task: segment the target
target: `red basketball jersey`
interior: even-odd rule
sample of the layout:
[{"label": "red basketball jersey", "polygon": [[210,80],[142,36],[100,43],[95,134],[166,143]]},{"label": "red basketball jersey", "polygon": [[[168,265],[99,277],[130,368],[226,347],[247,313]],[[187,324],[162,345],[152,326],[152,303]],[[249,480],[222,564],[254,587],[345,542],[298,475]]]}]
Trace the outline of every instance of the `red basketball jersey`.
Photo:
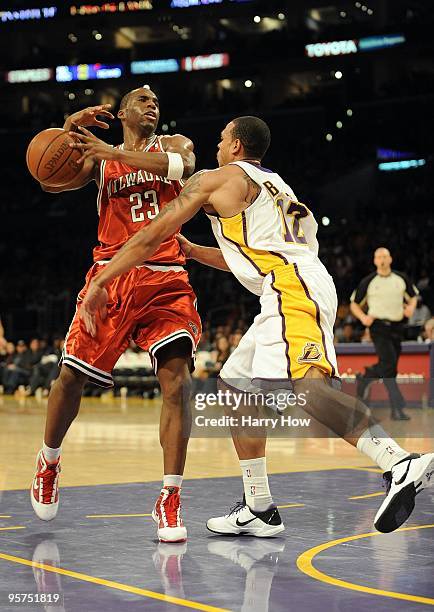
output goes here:
[{"label": "red basketball jersey", "polygon": [[[183,185],[182,181],[173,181],[130,166],[121,162],[110,160],[103,160],[100,164],[100,171],[99,178],[100,182],[97,203],[99,217],[98,238],[100,245],[94,248],[94,262],[112,258],[116,253],[133,235],[151,222],[164,207],[168,203],[179,195]],[[159,248],[148,261],[169,264],[185,264],[185,259],[174,233],[162,243]],[[160,138],[155,136],[145,149],[146,152],[164,152]]]}]

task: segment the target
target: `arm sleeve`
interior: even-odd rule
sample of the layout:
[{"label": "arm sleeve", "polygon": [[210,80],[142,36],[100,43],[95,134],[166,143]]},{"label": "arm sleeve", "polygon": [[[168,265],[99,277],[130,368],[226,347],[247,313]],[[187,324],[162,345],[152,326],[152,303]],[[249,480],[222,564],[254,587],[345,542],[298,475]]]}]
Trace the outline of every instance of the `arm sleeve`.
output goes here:
[{"label": "arm sleeve", "polygon": [[358,286],[353,292],[350,299],[351,301],[356,303],[360,306],[362,306],[366,303],[367,295],[368,288],[371,281],[375,276],[375,273],[369,275],[363,279]]},{"label": "arm sleeve", "polygon": [[409,298],[415,297],[415,296],[419,295],[419,292],[417,288],[411,281],[408,276],[404,273],[398,273],[404,281],[405,283],[405,296]]}]

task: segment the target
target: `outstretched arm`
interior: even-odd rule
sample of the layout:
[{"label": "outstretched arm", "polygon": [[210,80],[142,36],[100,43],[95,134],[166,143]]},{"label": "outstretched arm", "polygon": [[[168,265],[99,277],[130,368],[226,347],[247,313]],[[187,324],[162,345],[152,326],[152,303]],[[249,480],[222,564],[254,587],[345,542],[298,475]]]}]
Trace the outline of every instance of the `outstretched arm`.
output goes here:
[{"label": "outstretched arm", "polygon": [[[194,146],[191,140],[181,135],[164,137],[165,152],[150,152],[122,150],[111,146],[106,143],[84,127],[80,127],[76,135],[80,141],[70,146],[81,151],[82,155],[78,161],[85,160],[90,156],[97,160],[115,160],[159,176],[167,177],[174,180],[191,176],[194,171],[195,163]],[[179,163],[174,170],[170,162],[170,154],[177,154]]]},{"label": "outstretched arm", "polygon": [[183,171],[182,178],[188,178],[194,173],[196,157],[195,159],[193,142],[189,139],[182,135],[178,134],[176,135],[163,137],[163,144],[165,151],[164,153],[146,153],[123,150],[119,150],[119,160],[134,167],[142,168],[154,174],[167,177],[169,168],[169,161],[167,153],[177,153],[182,157]]},{"label": "outstretched arm", "polygon": [[219,248],[202,246],[191,242],[181,234],[177,234],[177,239],[185,256],[190,259],[193,259],[205,265],[224,271],[231,271],[224,258],[222,252]]}]

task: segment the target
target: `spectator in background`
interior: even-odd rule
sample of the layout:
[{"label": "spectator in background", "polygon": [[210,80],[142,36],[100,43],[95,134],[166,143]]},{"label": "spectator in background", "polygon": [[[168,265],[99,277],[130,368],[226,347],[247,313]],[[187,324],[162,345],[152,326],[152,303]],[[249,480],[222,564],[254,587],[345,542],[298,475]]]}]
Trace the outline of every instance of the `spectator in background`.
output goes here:
[{"label": "spectator in background", "polygon": [[210,339],[211,337],[211,333],[209,328],[203,331],[201,338],[198,345],[197,352],[201,351],[210,352],[212,348],[212,344]]},{"label": "spectator in background", "polygon": [[336,321],[336,326],[341,327],[347,323],[353,323],[354,319],[351,314],[350,309],[350,305],[347,303],[340,303],[337,308]]},{"label": "spectator in background", "polygon": [[359,341],[359,337],[356,333],[355,331],[352,323],[345,323],[343,329],[343,336],[341,342],[346,343],[352,343],[357,342]]},{"label": "spectator in background", "polygon": [[7,341],[6,346],[6,352],[7,354],[6,359],[6,363],[7,365],[14,362],[13,361],[14,357],[16,353],[16,348],[13,342],[9,341]]},{"label": "spectator in background", "polygon": [[243,331],[240,329],[236,329],[230,336],[229,340],[230,348],[230,353],[232,353],[239,344],[243,335]]},{"label": "spectator in background", "polygon": [[423,299],[421,295],[418,295],[416,307],[412,315],[408,320],[408,326],[414,328],[418,328],[419,332],[421,327],[422,329],[426,322],[430,319],[431,315],[430,309],[423,303]]},{"label": "spectator in background", "polygon": [[341,327],[336,327],[334,335],[334,340],[335,344],[338,343],[351,343],[359,341],[359,334],[355,331],[353,323],[349,322],[345,322]]},{"label": "spectator in background", "polygon": [[23,378],[27,383],[29,372],[25,366],[26,362],[24,355],[29,350],[24,340],[19,340],[14,348],[13,353],[9,353],[3,377],[3,384],[5,393],[13,393],[17,388],[19,384],[23,384]]},{"label": "spectator in background", "polygon": [[421,340],[427,343],[434,342],[434,317],[425,322],[424,329]]},{"label": "spectator in background", "polygon": [[11,363],[7,365],[4,377],[4,387],[6,393],[14,393],[20,385],[28,385],[33,368],[40,360],[42,356],[39,347],[39,339],[33,338],[30,343],[30,349],[23,340],[18,340],[16,347],[16,352]]},{"label": "spectator in background", "polygon": [[[43,396],[47,396],[53,381],[57,378],[60,369],[58,364],[61,357],[64,344],[64,338],[58,337],[53,339],[53,346],[43,349],[40,346],[41,360],[33,366],[32,372],[30,377],[29,386],[26,393],[29,397],[35,395],[37,389],[41,387]],[[46,340],[42,341],[47,344]]]},{"label": "spectator in background", "polygon": [[215,345],[216,347],[214,351],[212,351],[212,359],[214,363],[213,367],[209,369],[209,376],[214,377],[218,376],[221,369],[228,358],[230,354],[230,344],[228,338],[222,333],[216,340]]}]

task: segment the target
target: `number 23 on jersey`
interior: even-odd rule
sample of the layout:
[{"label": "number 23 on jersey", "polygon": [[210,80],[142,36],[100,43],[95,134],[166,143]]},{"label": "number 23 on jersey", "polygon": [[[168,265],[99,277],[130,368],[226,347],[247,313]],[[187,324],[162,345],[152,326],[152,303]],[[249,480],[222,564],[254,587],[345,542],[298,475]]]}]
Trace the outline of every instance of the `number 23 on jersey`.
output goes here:
[{"label": "number 23 on jersey", "polygon": [[148,219],[151,220],[157,216],[159,212],[159,206],[156,190],[149,190],[142,193],[140,192],[134,193],[130,195],[131,211],[131,217],[133,222],[142,222]]}]

